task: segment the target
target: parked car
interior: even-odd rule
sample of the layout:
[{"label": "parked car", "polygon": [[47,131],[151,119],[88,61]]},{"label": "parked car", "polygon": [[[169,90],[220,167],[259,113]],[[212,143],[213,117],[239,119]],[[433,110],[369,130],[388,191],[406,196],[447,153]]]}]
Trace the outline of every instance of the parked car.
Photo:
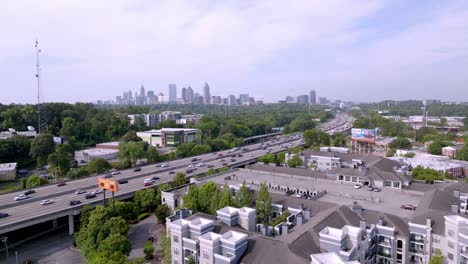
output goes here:
[{"label": "parked car", "polygon": [[354,188],[357,189],[363,188],[361,187],[364,186],[360,183],[358,183],[354,185]]},{"label": "parked car", "polygon": [[291,195],[295,193],[291,190],[287,190],[285,193],[286,196],[290,196]]},{"label": "parked car", "polygon": [[373,191],[375,192],[379,192],[382,190],[379,188],[374,188]]},{"label": "parked car", "polygon": [[13,199],[16,201],[19,201],[29,199],[30,197],[30,196],[23,194],[21,194],[17,196]]},{"label": "parked car", "polygon": [[368,186],[367,189],[367,191],[372,191],[375,189],[371,186]]},{"label": "parked car", "polygon": [[7,217],[10,215],[7,213],[0,213],[0,219],[3,218]]},{"label": "parked car", "polygon": [[94,192],[90,193],[87,193],[85,196],[86,199],[91,199],[96,197],[96,193]]},{"label": "parked car", "polygon": [[76,196],[77,195],[81,194],[86,193],[86,190],[80,189],[79,189],[75,191]]},{"label": "parked car", "polygon": [[149,236],[147,240],[153,243],[155,239],[155,237],[154,236],[150,236],[150,238]]},{"label": "parked car", "polygon": [[66,184],[66,182],[62,181],[58,183],[57,186],[60,187],[67,185]]},{"label": "parked car", "polygon": [[81,201],[77,200],[72,200],[69,202],[70,206],[72,206],[77,205],[81,203]]},{"label": "parked car", "polygon": [[133,169],[134,172],[138,172],[141,171],[141,167],[137,167]]},{"label": "parked car", "polygon": [[43,200],[39,203],[42,205],[46,205],[54,203],[54,200],[48,199],[44,199],[46,200]]},{"label": "parked car", "polygon": [[411,210],[415,211],[416,210],[416,206],[408,204],[409,205],[403,205],[402,204],[401,209],[406,210]]},{"label": "parked car", "polygon": [[24,195],[28,195],[36,193],[36,191],[32,189],[26,191],[25,190]]},{"label": "parked car", "polygon": [[124,184],[128,183],[128,180],[126,179],[120,179],[116,182],[118,182],[118,184]]}]

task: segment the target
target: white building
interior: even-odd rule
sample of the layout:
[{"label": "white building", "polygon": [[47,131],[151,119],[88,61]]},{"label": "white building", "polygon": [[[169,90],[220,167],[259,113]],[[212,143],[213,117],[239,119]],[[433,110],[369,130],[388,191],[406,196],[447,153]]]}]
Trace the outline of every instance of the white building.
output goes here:
[{"label": "white building", "polygon": [[164,147],[176,147],[184,143],[189,142],[193,142],[196,140],[196,136],[198,132],[198,129],[173,128],[164,128],[162,129],[137,132],[137,136],[141,137],[143,141],[144,141],[153,146]]}]

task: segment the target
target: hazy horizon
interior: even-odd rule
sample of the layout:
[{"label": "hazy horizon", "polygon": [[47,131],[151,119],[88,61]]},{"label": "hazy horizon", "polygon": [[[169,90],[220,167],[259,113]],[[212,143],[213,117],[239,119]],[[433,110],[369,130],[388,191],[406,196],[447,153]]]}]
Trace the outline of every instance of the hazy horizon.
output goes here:
[{"label": "hazy horizon", "polygon": [[99,100],[113,100],[124,91],[138,91],[142,83],[146,89],[168,94],[168,83],[176,83],[179,98],[181,88],[189,86],[201,94],[205,82],[209,83],[212,95],[246,94],[270,102],[282,101],[286,95],[297,96],[316,90],[318,97],[360,102],[372,102],[385,100],[434,99],[445,101],[468,101],[468,2],[460,0],[437,1],[369,0],[293,1],[261,0],[248,2],[230,1],[222,2],[199,0],[152,1],[148,0],[84,1],[41,1],[26,0],[4,2],[0,11],[0,33],[4,36],[0,44],[0,74],[1,84],[0,103],[36,103],[35,54],[34,43],[37,37],[42,50],[41,57],[43,97],[46,102],[95,102]]}]

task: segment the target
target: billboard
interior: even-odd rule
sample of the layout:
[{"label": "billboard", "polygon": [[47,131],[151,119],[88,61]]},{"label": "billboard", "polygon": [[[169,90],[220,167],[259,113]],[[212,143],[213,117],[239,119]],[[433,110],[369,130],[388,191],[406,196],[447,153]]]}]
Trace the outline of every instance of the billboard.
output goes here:
[{"label": "billboard", "polygon": [[98,178],[98,187],[102,189],[108,190],[114,192],[118,191],[118,185],[117,181],[113,180],[109,180],[104,178]]},{"label": "billboard", "polygon": [[376,129],[368,129],[356,128],[352,128],[351,130],[351,134],[352,140],[360,141],[365,142],[369,142],[374,143],[376,139]]}]

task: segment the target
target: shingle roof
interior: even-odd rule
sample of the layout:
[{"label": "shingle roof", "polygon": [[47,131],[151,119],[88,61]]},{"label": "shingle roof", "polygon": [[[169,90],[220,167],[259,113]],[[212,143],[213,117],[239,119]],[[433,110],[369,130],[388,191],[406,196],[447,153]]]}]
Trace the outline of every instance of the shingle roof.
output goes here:
[{"label": "shingle roof", "polygon": [[309,177],[314,178],[312,177],[326,179],[327,177],[326,173],[320,172],[314,172],[314,171],[310,169],[296,168],[284,167],[274,166],[259,164],[256,164],[248,166],[248,169],[261,171],[272,172],[278,173],[295,175]]}]

